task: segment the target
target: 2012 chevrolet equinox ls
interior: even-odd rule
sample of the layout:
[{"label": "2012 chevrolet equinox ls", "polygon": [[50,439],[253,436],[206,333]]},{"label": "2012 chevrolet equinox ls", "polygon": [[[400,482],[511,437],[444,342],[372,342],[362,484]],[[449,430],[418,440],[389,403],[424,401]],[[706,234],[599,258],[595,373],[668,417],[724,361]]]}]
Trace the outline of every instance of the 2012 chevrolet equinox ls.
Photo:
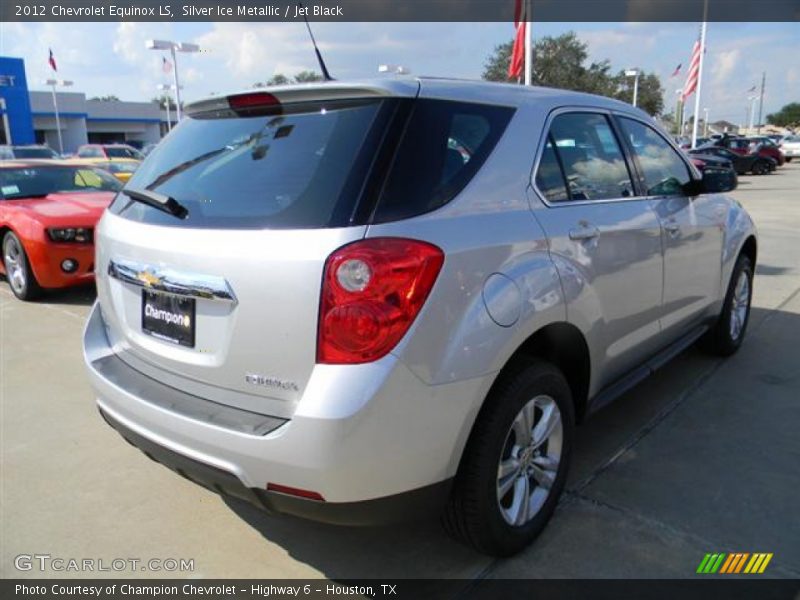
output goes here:
[{"label": "2012 chevrolet equinox ls", "polygon": [[184,121],[150,154],[101,220],[96,230],[98,299],[85,330],[85,359],[103,418],[150,457],[214,490],[248,499],[268,510],[343,524],[370,524],[421,510],[442,511],[448,531],[486,553],[505,556],[523,548],[545,527],[564,487],[577,423],[697,340],[719,355],[732,354],[742,342],[748,319],[757,244],[753,223],[740,205],[723,194],[733,185],[726,172],[709,169],[701,176],[647,114],[619,101],[560,90],[430,79],[389,80],[288,86],[213,98],[188,105]]}]

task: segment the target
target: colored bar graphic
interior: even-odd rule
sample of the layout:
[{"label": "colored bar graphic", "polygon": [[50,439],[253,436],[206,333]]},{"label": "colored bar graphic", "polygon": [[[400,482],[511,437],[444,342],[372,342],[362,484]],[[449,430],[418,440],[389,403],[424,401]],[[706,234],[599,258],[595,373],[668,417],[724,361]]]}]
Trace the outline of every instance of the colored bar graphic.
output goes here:
[{"label": "colored bar graphic", "polygon": [[701,574],[758,574],[763,573],[774,555],[772,553],[706,553],[697,568],[696,573]]},{"label": "colored bar graphic", "polygon": [[729,554],[727,559],[724,563],[720,571],[720,573],[727,573],[732,563],[734,558],[734,554]]},{"label": "colored bar graphic", "polygon": [[759,574],[764,572],[767,566],[771,560],[773,556],[773,553],[768,553],[765,558],[763,562],[762,562],[758,571]]},{"label": "colored bar graphic", "polygon": [[710,560],[711,556],[712,555],[707,553],[702,560],[698,567],[696,571],[696,573],[703,573],[705,572],[705,568]]}]

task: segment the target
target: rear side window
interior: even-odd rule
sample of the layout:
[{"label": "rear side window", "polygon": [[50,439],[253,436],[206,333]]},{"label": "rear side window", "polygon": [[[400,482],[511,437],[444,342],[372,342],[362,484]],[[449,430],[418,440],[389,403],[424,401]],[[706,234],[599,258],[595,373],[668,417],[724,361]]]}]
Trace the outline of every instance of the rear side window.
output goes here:
[{"label": "rear side window", "polygon": [[562,172],[551,136],[548,136],[537,171],[536,178],[536,185],[540,192],[544,195],[545,199],[551,202],[559,202],[569,199],[566,183]]},{"label": "rear side window", "polygon": [[[617,139],[605,115],[589,113],[568,113],[556,116],[552,121],[548,137],[536,176],[537,186],[549,201],[550,195],[559,200],[597,200],[633,197],[633,186],[624,156]],[[566,184],[566,194],[559,187],[556,169],[561,170]],[[545,186],[540,185],[540,180]]]},{"label": "rear side window", "polygon": [[420,99],[415,102],[373,217],[373,222],[384,222],[406,218],[435,210],[450,201],[467,185],[484,163],[502,135],[514,112],[513,108],[438,100]]},{"label": "rear side window", "polygon": [[622,129],[629,140],[634,154],[642,172],[648,195],[659,196],[677,196],[684,195],[684,187],[691,179],[689,168],[673,148],[652,128],[638,121],[623,117],[619,119]]}]

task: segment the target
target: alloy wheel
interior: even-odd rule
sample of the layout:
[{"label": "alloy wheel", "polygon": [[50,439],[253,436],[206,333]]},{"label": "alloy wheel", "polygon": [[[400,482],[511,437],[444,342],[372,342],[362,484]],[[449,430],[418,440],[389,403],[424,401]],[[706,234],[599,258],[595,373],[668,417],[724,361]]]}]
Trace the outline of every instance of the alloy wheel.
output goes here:
[{"label": "alloy wheel", "polygon": [[12,237],[8,237],[5,242],[4,247],[4,260],[7,276],[9,283],[16,293],[20,293],[24,290],[27,278],[25,264],[25,258],[23,252],[16,239]]},{"label": "alloy wheel", "polygon": [[745,325],[748,313],[750,300],[750,281],[747,273],[743,271],[739,275],[731,301],[729,329],[730,336],[733,341],[738,340],[741,335]]},{"label": "alloy wheel", "polygon": [[539,395],[527,402],[514,419],[508,432],[498,467],[496,488],[498,504],[504,520],[511,525],[522,526],[534,518],[549,496],[558,472],[563,441],[563,425],[560,411],[554,399],[546,395]]}]

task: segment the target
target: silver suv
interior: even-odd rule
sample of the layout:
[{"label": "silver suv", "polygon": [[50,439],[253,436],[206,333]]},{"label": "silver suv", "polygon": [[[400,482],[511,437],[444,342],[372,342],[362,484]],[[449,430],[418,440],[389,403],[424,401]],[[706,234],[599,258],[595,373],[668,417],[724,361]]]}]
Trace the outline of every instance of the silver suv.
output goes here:
[{"label": "silver suv", "polygon": [[702,176],[648,115],[619,101],[560,90],[428,79],[289,86],[216,97],[187,106],[185,120],[151,152],[96,228],[98,300],[85,327],[84,354],[100,411],[110,425],[147,455],[212,490],[246,499],[268,510],[346,525],[377,523],[422,512],[442,512],[446,530],[486,553],[505,556],[523,548],[545,527],[564,488],[577,424],[697,340],[718,354],[732,354],[742,342],[748,319],[757,244],[753,224],[741,205],[722,194],[733,186],[729,172],[707,169]]}]

